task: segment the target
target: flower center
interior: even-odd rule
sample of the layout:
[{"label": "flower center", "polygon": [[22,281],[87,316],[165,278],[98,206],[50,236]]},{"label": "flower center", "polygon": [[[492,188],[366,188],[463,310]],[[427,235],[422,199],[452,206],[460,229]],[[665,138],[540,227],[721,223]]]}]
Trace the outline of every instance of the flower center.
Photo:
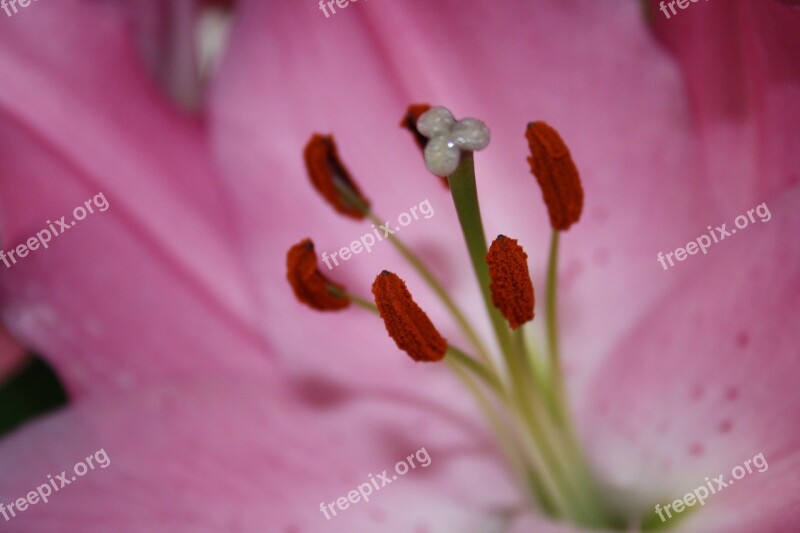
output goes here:
[{"label": "flower center", "polygon": [[[412,105],[400,125],[411,129],[429,171],[447,182],[499,351],[493,355],[470,322],[423,260],[393,234],[386,237],[440,298],[470,343],[470,349],[461,349],[448,342],[414,300],[404,281],[394,273],[383,270],[371,284],[375,303],[352,294],[320,273],[310,238],[291,248],[287,258],[288,279],[299,300],[317,310],[340,310],[352,303],[379,315],[397,346],[418,362],[445,362],[476,398],[498,438],[521,487],[537,507],[554,518],[567,520],[584,527],[625,530],[630,524],[607,501],[588,464],[574,431],[564,389],[558,340],[556,281],[559,235],[579,220],[583,205],[583,188],[568,148],[555,129],[542,122],[529,123],[526,132],[531,154],[529,161],[544,198],[553,230],[548,265],[544,318],[546,335],[544,351],[532,349],[535,343],[526,339],[524,325],[534,319],[534,291],[524,250],[517,240],[500,234],[488,248],[478,200],[473,152],[487,148],[491,133],[483,122],[472,118],[457,120],[447,108]],[[313,185],[333,208],[342,215],[382,223],[341,161],[332,136],[313,135],[304,152],[306,166]]]}]

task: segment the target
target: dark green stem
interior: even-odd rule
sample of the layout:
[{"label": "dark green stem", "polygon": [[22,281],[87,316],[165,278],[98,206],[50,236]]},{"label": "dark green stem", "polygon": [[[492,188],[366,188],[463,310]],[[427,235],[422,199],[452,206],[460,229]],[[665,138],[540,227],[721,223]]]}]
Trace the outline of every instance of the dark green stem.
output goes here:
[{"label": "dark green stem", "polygon": [[499,344],[505,357],[513,359],[511,343],[508,328],[503,317],[493,305],[491,296],[489,270],[486,262],[487,246],[478,200],[474,169],[474,160],[471,152],[465,152],[458,168],[449,178],[450,189],[474,271],[478,281],[482,296]]}]

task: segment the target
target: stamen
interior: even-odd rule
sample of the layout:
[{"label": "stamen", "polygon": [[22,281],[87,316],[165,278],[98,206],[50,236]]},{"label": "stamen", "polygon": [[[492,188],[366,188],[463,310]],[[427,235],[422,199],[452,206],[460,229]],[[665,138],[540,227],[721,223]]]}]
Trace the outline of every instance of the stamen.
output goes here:
[{"label": "stamen", "polygon": [[307,144],[304,151],[304,158],[307,170],[312,183],[317,190],[339,213],[358,220],[362,220],[369,209],[370,204],[352,178],[350,173],[340,160],[336,144],[332,135],[326,135],[314,134]]},{"label": "stamen", "polygon": [[442,337],[426,314],[414,301],[403,280],[393,273],[384,270],[374,281],[372,289],[378,309],[388,332],[400,349],[406,352],[417,362],[423,361],[428,362],[440,361],[445,355],[448,345],[447,341]]},{"label": "stamen", "polygon": [[287,278],[298,300],[319,311],[331,311],[343,309],[350,305],[349,299],[333,293],[337,290],[339,294],[344,292],[344,287],[331,281],[322,274],[317,267],[317,259],[313,243],[310,239],[306,239],[291,247],[287,254]]},{"label": "stamen", "polygon": [[532,171],[541,187],[553,229],[561,231],[566,230],[579,219],[582,211],[584,195],[578,172],[566,145],[556,130],[544,122],[539,121],[528,124],[526,135],[532,156],[528,158]]},{"label": "stamen", "polygon": [[534,318],[534,293],[527,262],[527,255],[516,239],[511,239],[500,234],[492,244],[486,256],[491,282],[492,299],[494,304],[508,321],[511,328],[515,329]]}]

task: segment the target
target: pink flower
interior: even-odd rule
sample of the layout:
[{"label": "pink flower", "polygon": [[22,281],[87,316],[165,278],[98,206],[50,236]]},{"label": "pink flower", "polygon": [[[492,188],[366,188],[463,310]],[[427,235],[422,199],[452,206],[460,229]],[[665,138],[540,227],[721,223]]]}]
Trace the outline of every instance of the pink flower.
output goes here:
[{"label": "pink flower", "polygon": [[[423,255],[485,336],[489,331],[448,194],[424,169],[418,150],[396,123],[410,102],[430,101],[482,119],[492,128],[492,145],[476,156],[480,198],[488,233],[513,235],[526,247],[536,288],[543,288],[548,238],[547,216],[525,160],[524,124],[540,118],[559,127],[581,171],[587,201],[580,223],[563,236],[559,287],[562,349],[581,440],[606,489],[631,516],[643,516],[761,452],[773,467],[719,493],[675,527],[683,531],[790,533],[800,520],[796,482],[800,434],[791,423],[800,413],[796,347],[800,284],[798,153],[798,12],[777,2],[702,2],[666,21],[655,8],[648,28],[634,2],[546,0],[539,2],[355,2],[326,19],[314,3],[244,1],[238,6],[229,47],[194,119],[169,104],[141,65],[132,25],[118,7],[67,0],[33,4],[0,31],[0,121],[2,248],[14,246],[101,190],[111,206],[2,273],[3,321],[17,337],[46,356],[70,389],[71,406],[6,437],[0,445],[0,503],[9,504],[102,447],[112,462],[12,518],[14,531],[523,531],[568,532],[579,528],[545,518],[527,502],[473,401],[441,365],[415,365],[396,349],[379,320],[355,309],[326,316],[296,303],[285,281],[284,251],[308,235],[320,250],[337,250],[370,229],[336,215],[314,194],[304,174],[301,151],[311,132],[335,132],[343,158],[379,212],[393,216],[429,198],[436,217],[403,229],[403,239]],[[463,341],[442,307],[387,245],[325,273],[362,296],[383,267],[401,272],[418,302],[448,339]],[[764,202],[774,218],[665,273],[655,257]],[[328,521],[319,510],[320,502],[331,502],[424,446],[432,462]],[[167,87],[170,72],[148,64]]]}]

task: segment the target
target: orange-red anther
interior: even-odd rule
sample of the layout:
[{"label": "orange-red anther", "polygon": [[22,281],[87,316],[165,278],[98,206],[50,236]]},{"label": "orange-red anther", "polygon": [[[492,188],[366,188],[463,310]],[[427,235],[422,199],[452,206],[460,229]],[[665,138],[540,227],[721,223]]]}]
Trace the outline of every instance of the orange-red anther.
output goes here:
[{"label": "orange-red anther", "polygon": [[[336,144],[332,135],[327,135],[314,134],[307,144],[304,150],[304,159],[308,174],[314,186],[327,202],[333,206],[335,210],[344,215],[360,220],[365,217],[365,213],[369,208],[369,202],[364,196],[352,178],[351,174],[340,160]],[[344,193],[341,189],[345,189],[349,193]]]},{"label": "orange-red anther", "polygon": [[426,314],[414,301],[403,280],[393,273],[384,271],[375,278],[372,289],[380,315],[383,319],[388,333],[400,349],[405,351],[416,361],[432,362],[441,360],[445,355],[448,345],[446,340],[442,337]]},{"label": "orange-red anther", "polygon": [[579,219],[583,208],[584,195],[578,171],[566,145],[556,130],[544,122],[530,122],[525,133],[532,154],[528,159],[532,171],[541,187],[553,229],[561,231],[566,230]]},{"label": "orange-red anther", "polygon": [[534,318],[534,291],[527,263],[527,255],[516,239],[511,239],[500,234],[490,247],[486,257],[491,281],[490,285],[493,303],[508,321],[511,328],[515,329]]},{"label": "orange-red anther", "polygon": [[417,130],[417,122],[420,116],[432,108],[429,104],[410,104],[400,124],[400,126],[405,128],[411,132],[416,142],[421,150],[424,150],[426,145],[427,145],[428,139]]},{"label": "orange-red anther", "polygon": [[344,291],[344,287],[329,280],[317,269],[317,259],[313,243],[310,239],[306,239],[291,247],[287,254],[287,278],[298,300],[319,311],[330,311],[343,309],[350,305],[349,299],[332,294],[328,289],[329,286]]}]

